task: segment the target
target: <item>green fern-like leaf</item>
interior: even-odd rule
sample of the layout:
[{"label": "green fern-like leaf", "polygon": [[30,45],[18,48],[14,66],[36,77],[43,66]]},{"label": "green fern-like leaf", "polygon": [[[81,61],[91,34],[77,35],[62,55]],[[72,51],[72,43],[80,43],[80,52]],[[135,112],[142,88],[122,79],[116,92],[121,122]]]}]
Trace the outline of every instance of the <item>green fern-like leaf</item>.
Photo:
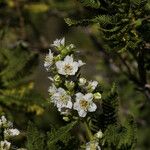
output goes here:
[{"label": "green fern-like leaf", "polygon": [[127,150],[131,149],[130,150],[134,149],[136,141],[136,125],[133,119],[133,117],[129,116],[125,123],[125,125],[123,126],[120,124],[116,125],[112,125],[108,126],[108,127],[104,133],[105,136],[104,137],[103,141],[105,144],[104,148],[105,147],[119,150]]},{"label": "green fern-like leaf", "polygon": [[93,8],[99,8],[100,7],[100,3],[99,0],[79,0],[83,6],[87,6],[85,7],[89,6]]},{"label": "green fern-like leaf", "polygon": [[0,72],[0,76],[2,83],[3,81],[3,86],[8,87],[14,87],[29,80],[29,76],[30,76],[34,67],[36,66],[37,62],[37,57],[38,57],[36,53],[30,53],[26,47],[22,47],[24,46],[20,43],[17,47],[15,47],[12,49],[1,49],[0,51],[0,55],[2,55],[4,59],[3,61],[5,64],[5,68]]},{"label": "green fern-like leaf", "polygon": [[105,99],[103,100],[102,105],[103,113],[104,121],[104,125],[105,127],[111,124],[114,124],[118,122],[118,107],[119,103],[118,99],[118,95],[117,93],[115,84],[114,84],[111,90],[111,91]]},{"label": "green fern-like leaf", "polygon": [[29,123],[28,127],[27,136],[27,146],[28,150],[46,150],[46,146],[44,140],[45,142],[45,136],[42,134],[41,133],[35,126],[33,123]]},{"label": "green fern-like leaf", "polygon": [[91,23],[93,23],[93,21],[89,19],[78,20],[74,20],[69,18],[65,18],[65,22],[70,26],[76,26],[81,25],[82,26],[86,26]]},{"label": "green fern-like leaf", "polygon": [[65,126],[60,128],[61,129],[56,130],[54,129],[49,133],[48,134],[48,146],[49,148],[54,147],[55,147],[55,144],[59,141],[64,142],[62,143],[67,144],[69,141],[71,136],[69,132],[72,128],[76,125],[77,121],[73,122],[71,122],[71,123]]}]

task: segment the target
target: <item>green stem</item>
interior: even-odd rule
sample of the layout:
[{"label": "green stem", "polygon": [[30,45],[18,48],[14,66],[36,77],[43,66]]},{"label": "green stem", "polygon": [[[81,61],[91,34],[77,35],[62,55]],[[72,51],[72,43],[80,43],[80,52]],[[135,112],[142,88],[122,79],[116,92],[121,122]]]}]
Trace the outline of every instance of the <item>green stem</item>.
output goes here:
[{"label": "green stem", "polygon": [[90,129],[89,128],[89,127],[86,122],[85,120],[83,123],[85,127],[87,135],[88,135],[89,140],[92,140],[93,136],[93,135]]}]

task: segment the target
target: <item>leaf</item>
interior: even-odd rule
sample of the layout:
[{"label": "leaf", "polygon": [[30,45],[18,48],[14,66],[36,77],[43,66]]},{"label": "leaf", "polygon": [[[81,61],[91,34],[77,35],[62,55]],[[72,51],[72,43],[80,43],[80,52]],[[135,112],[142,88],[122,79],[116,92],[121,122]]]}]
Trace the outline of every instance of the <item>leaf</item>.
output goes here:
[{"label": "leaf", "polygon": [[137,128],[132,116],[128,116],[128,118],[124,124],[125,124],[124,126],[117,124],[119,125],[113,125],[107,126],[109,127],[105,130],[104,135],[105,135],[103,139],[103,143],[104,141],[105,145],[107,145],[106,147],[112,148],[112,147],[118,150],[126,150],[130,149],[130,150],[134,149],[134,148],[136,141],[136,132]]},{"label": "leaf", "polygon": [[45,136],[36,128],[34,124],[30,122],[28,126],[27,133],[27,146],[28,150],[45,150],[46,144],[45,146],[44,139],[45,141]]},{"label": "leaf", "polygon": [[66,18],[64,19],[66,23],[70,26],[75,26],[80,25],[85,26],[93,22],[92,20],[88,19],[79,20],[75,20],[68,18]]},{"label": "leaf", "polygon": [[53,129],[52,131],[48,133],[48,147],[52,147],[50,146],[55,145],[56,142],[61,141],[66,144],[69,140],[71,135],[69,134],[68,134],[71,129],[77,124],[77,121],[73,121],[75,122],[72,122],[69,124],[65,126],[60,128],[61,129],[55,130]]},{"label": "leaf", "polygon": [[82,5],[87,7],[88,6],[93,8],[97,8],[96,9],[100,7],[100,2],[97,0],[80,0],[80,1]]}]

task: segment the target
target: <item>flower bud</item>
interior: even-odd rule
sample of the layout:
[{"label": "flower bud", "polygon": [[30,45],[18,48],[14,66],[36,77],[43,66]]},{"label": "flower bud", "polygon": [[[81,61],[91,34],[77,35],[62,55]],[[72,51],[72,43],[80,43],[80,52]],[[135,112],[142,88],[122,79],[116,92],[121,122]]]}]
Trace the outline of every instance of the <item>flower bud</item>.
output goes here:
[{"label": "flower bud", "polygon": [[98,82],[96,81],[89,81],[87,88],[88,92],[93,92],[96,88],[98,84]]},{"label": "flower bud", "polygon": [[94,99],[101,99],[102,96],[101,95],[99,92],[95,92],[97,93],[94,93]]},{"label": "flower bud", "polygon": [[11,145],[11,143],[6,140],[2,141],[0,141],[0,149],[3,150],[9,150]]},{"label": "flower bud", "polygon": [[62,55],[64,56],[68,55],[71,51],[71,49],[64,48],[61,52]]},{"label": "flower bud", "polygon": [[55,75],[54,78],[54,82],[59,83],[61,82],[61,77],[59,75]]},{"label": "flower bud", "polygon": [[59,55],[54,58],[56,62],[57,61],[61,60],[62,57],[63,56]]},{"label": "flower bud", "polygon": [[69,44],[71,45],[66,46],[66,49],[70,50],[71,48],[71,50],[75,48],[75,45],[73,44]]},{"label": "flower bud", "polygon": [[79,85],[82,86],[86,84],[86,79],[84,78],[79,78]]},{"label": "flower bud", "polygon": [[63,120],[68,122],[69,121],[70,121],[69,117],[63,117]]},{"label": "flower bud", "polygon": [[103,137],[103,134],[101,130],[96,133],[96,137],[100,139]]},{"label": "flower bud", "polygon": [[75,84],[73,81],[65,81],[65,86],[66,86],[68,90],[72,90],[74,88]]}]

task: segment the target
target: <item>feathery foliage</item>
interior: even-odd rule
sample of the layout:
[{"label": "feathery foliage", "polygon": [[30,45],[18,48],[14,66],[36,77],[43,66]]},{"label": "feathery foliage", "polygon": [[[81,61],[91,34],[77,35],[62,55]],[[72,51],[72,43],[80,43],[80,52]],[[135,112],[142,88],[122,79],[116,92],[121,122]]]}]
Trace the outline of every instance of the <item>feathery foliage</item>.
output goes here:
[{"label": "feathery foliage", "polygon": [[57,129],[52,129],[52,131],[48,133],[48,141],[47,145],[48,143],[48,148],[51,149],[52,147],[54,147],[52,148],[57,147],[57,143],[60,142],[64,143],[64,145],[67,145],[72,138],[70,134],[70,130],[77,124],[77,121],[73,122],[72,122],[63,127],[59,128],[61,129],[55,130]]},{"label": "feathery foliage", "polygon": [[[28,138],[27,144],[27,148],[30,150],[53,150],[60,149],[58,150],[73,149],[77,149],[75,148],[79,145],[73,145],[76,144],[76,139],[71,135],[71,131],[73,127],[77,124],[77,121],[75,121],[70,123],[65,126],[61,127],[58,129],[56,129],[53,127],[50,132],[44,133],[40,132],[37,128],[35,124],[31,123],[29,123],[28,127],[28,131],[27,140]],[[75,143],[70,146],[70,145],[73,140],[74,142]]]},{"label": "feathery foliage", "polygon": [[[36,114],[40,114],[44,111],[42,107],[44,103],[44,98],[33,89],[34,85],[34,84],[31,77],[33,70],[36,66],[38,61],[38,54],[34,52],[30,52],[26,44],[22,42],[18,42],[16,45],[9,49],[7,48],[1,47],[0,52],[0,81],[0,104],[1,112],[10,113],[15,112],[15,111],[24,113],[24,109],[25,110],[29,112],[35,112]],[[13,106],[17,107],[14,111],[12,106]]]},{"label": "feathery foliage", "polygon": [[45,150],[45,140],[44,135],[40,132],[39,131],[34,124],[30,122],[28,126],[27,135],[27,140],[28,138],[27,144],[27,148],[30,150]]},{"label": "feathery foliage", "polygon": [[119,114],[119,102],[118,95],[115,84],[112,87],[111,91],[107,95],[102,101],[102,112],[97,112],[94,116],[94,117],[88,120],[89,124],[89,126],[93,132],[98,132],[99,129],[103,130],[104,136],[102,140],[103,148],[109,150],[113,149],[120,150],[134,149],[135,147],[137,137],[136,132],[137,129],[136,124],[132,116],[128,116],[125,122],[122,122],[120,117]]}]

